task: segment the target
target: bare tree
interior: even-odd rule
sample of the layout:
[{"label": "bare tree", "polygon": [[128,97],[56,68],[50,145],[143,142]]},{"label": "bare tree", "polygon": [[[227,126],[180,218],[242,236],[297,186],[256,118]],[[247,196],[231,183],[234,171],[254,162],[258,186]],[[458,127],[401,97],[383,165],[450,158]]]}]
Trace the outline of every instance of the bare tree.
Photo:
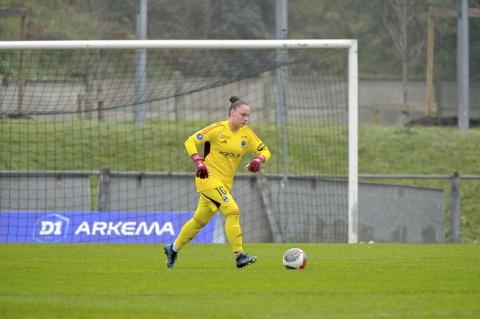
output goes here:
[{"label": "bare tree", "polygon": [[407,86],[408,80],[408,67],[411,60],[418,56],[424,46],[426,37],[422,23],[422,18],[424,10],[422,2],[415,0],[389,0],[384,2],[384,10],[383,21],[392,39],[402,64],[403,103],[406,104],[408,100],[408,90]]}]

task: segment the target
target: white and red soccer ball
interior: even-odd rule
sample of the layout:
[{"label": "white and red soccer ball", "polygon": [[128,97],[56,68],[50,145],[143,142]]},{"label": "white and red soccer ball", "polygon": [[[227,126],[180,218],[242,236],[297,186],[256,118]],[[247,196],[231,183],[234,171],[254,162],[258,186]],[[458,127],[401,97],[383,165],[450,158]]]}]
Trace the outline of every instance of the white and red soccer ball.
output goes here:
[{"label": "white and red soccer ball", "polygon": [[298,248],[291,248],[286,251],[283,256],[283,265],[288,269],[303,269],[306,267],[307,263],[307,257],[304,251]]}]

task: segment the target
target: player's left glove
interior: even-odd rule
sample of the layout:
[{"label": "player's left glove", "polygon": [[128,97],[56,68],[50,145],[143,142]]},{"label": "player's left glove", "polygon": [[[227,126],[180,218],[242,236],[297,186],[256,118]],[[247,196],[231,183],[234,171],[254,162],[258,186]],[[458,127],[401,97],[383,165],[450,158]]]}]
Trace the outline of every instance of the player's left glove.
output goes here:
[{"label": "player's left glove", "polygon": [[248,171],[253,172],[251,173],[256,173],[261,170],[261,165],[265,162],[265,158],[263,155],[259,155],[251,161],[250,162],[247,166]]}]

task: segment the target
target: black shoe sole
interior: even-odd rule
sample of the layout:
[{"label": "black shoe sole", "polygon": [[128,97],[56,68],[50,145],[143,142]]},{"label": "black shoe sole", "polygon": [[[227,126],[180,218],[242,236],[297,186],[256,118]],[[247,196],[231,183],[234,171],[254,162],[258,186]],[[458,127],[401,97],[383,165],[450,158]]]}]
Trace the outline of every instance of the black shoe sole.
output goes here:
[{"label": "black shoe sole", "polygon": [[258,258],[254,256],[252,256],[249,262],[244,264],[240,265],[237,264],[237,268],[243,268],[247,266],[256,262]]}]

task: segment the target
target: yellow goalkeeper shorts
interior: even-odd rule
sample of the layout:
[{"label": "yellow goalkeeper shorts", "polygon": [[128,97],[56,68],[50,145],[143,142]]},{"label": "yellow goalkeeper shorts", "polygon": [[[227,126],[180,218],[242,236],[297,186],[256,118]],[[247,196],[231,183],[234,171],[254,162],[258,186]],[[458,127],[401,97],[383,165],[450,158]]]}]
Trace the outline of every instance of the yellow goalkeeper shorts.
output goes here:
[{"label": "yellow goalkeeper shorts", "polygon": [[204,207],[208,205],[212,213],[215,213],[218,209],[226,216],[232,214],[238,215],[240,213],[240,209],[230,193],[224,186],[218,186],[217,188],[205,190],[200,192],[199,207],[201,206]]}]

